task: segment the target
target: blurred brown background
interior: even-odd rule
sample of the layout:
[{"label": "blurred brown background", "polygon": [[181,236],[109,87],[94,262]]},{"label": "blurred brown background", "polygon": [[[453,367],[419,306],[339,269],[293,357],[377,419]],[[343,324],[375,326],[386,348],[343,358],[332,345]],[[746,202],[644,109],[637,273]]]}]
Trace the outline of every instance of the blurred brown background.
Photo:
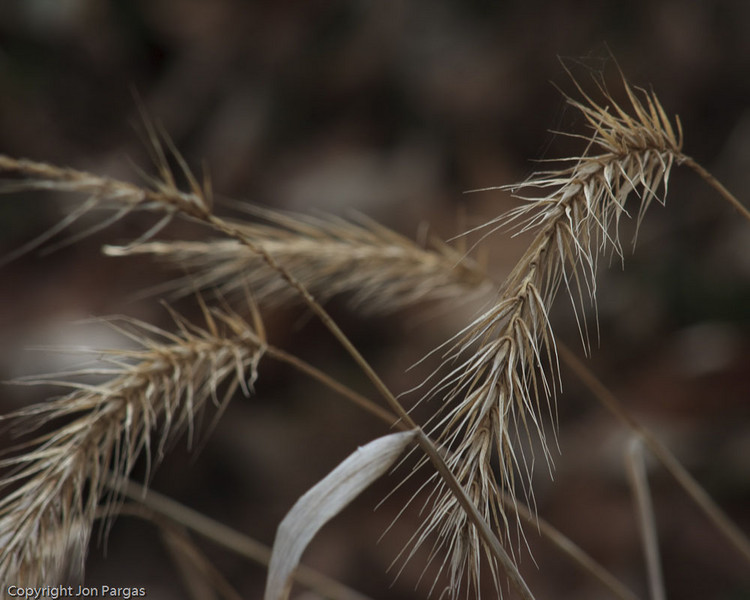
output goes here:
[{"label": "blurred brown background", "polygon": [[[632,83],[656,90],[668,113],[681,115],[686,149],[747,203],[750,165],[750,3],[740,0],[559,2],[421,1],[313,1],[302,2],[25,0],[0,2],[0,152],[136,180],[138,167],[151,172],[138,130],[137,102],[162,123],[193,168],[206,164],[217,193],[301,212],[358,210],[412,237],[424,222],[445,239],[460,231],[459,214],[475,225],[514,205],[504,192],[468,194],[464,191],[520,181],[534,169],[533,159],[570,155],[581,149],[575,141],[554,136],[550,129],[584,133],[582,120],[566,106],[552,83],[574,91],[558,59],[562,56],[583,80],[600,69],[617,92],[617,62]],[[750,226],[692,174],[676,170],[665,209],[655,204],[645,221],[635,253],[601,273],[599,298],[600,344],[589,364],[629,408],[663,438],[743,530],[750,533]],[[179,441],[154,479],[153,487],[270,545],[278,522],[296,498],[357,446],[385,432],[378,423],[270,361],[263,365],[255,397],[235,401],[197,458]],[[62,358],[23,349],[40,344],[117,344],[101,327],[68,325],[71,320],[122,312],[167,325],[156,300],[133,301],[132,293],[165,277],[146,263],[100,257],[99,245],[135,238],[148,221],[133,220],[42,258],[34,252],[3,268],[0,291],[0,380],[63,368]],[[538,456],[535,492],[539,512],[645,597],[646,576],[622,458],[628,434],[565,372],[554,483]],[[413,486],[375,508],[398,476],[373,489],[322,531],[304,561],[376,598],[425,598],[434,571],[418,585],[424,554],[409,562],[398,580],[388,566],[414,530],[418,512],[408,513],[393,531],[377,542]],[[660,467],[650,471],[669,598],[750,599],[750,571]],[[331,310],[394,391],[406,391],[430,371],[405,370],[470,317],[469,308],[432,316],[417,308],[388,317],[359,318],[334,301]],[[154,600],[188,597],[152,526],[122,517],[105,545],[92,548],[86,583],[145,586]],[[323,329],[298,310],[266,315],[272,342],[293,349],[367,394],[369,387]],[[537,598],[601,598],[605,593],[530,530],[527,534],[538,568],[525,552],[520,566]],[[4,197],[0,205],[0,251],[7,253],[55,223],[69,202],[38,195]],[[265,571],[199,539],[200,545],[244,598],[261,597]],[[525,243],[499,234],[487,241],[490,269],[501,279]],[[577,334],[567,299],[560,296],[553,320],[560,339],[576,345]],[[2,411],[45,397],[42,391],[4,387],[0,394]]]}]

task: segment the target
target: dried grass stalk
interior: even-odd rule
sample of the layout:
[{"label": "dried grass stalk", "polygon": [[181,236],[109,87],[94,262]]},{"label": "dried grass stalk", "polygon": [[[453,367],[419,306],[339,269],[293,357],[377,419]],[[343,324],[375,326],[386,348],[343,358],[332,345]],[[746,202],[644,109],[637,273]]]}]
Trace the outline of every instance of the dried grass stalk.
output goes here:
[{"label": "dried grass stalk", "polygon": [[[239,386],[246,394],[257,374],[257,367],[265,345],[261,335],[233,312],[205,311],[206,328],[199,328],[174,315],[180,333],[173,334],[142,323],[127,321],[119,329],[142,347],[138,350],[97,351],[106,365],[82,370],[65,377],[44,377],[28,381],[33,384],[55,384],[73,389],[66,396],[2,417],[19,428],[33,430],[50,423],[50,431],[12,450],[0,463],[6,471],[0,486],[6,493],[0,500],[0,581],[33,586],[64,580],[68,572],[82,567],[95,514],[103,505],[106,511],[116,506],[118,482],[128,477],[140,455],[145,455],[149,469],[163,457],[167,442],[184,429],[192,440],[195,417],[210,399],[221,409]],[[104,377],[103,383],[83,383],[81,378]],[[221,399],[218,395],[221,386],[225,387]],[[150,438],[157,431],[156,442]]]}]

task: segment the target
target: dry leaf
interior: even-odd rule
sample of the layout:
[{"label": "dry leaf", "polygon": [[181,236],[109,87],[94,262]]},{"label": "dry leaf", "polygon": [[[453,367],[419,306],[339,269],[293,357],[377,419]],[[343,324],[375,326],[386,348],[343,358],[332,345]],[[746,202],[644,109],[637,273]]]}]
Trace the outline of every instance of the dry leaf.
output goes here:
[{"label": "dry leaf", "polygon": [[283,600],[287,598],[291,589],[292,577],[305,548],[319,530],[364,490],[390,468],[417,433],[413,430],[386,435],[360,447],[299,499],[279,525],[273,547],[265,593],[264,600]]}]

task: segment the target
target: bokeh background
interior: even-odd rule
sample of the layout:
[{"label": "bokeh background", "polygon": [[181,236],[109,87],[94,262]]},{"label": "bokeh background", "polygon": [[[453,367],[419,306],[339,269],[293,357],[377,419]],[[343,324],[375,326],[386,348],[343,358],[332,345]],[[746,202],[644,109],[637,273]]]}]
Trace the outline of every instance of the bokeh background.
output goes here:
[{"label": "bokeh background", "polygon": [[[138,104],[164,127],[196,172],[206,166],[216,191],[226,196],[294,211],[361,212],[413,238],[423,226],[446,239],[515,205],[506,192],[464,192],[521,180],[535,168],[534,159],[567,156],[581,150],[580,142],[553,134],[553,129],[585,133],[582,119],[567,107],[558,88],[575,93],[560,58],[585,82],[602,73],[616,95],[619,66],[633,84],[655,89],[668,113],[679,114],[685,131],[685,149],[747,203],[750,163],[750,4],[742,0],[528,1],[371,1],[27,0],[0,2],[0,152],[134,180],[151,166],[139,132]],[[647,215],[634,254],[602,271],[599,284],[599,339],[588,364],[630,409],[662,438],[745,533],[750,525],[750,226],[690,172],[674,171],[666,208],[656,205]],[[197,456],[178,442],[154,478],[153,487],[267,544],[292,502],[356,447],[384,433],[381,424],[271,361],[264,363],[255,397],[234,401]],[[168,327],[167,315],[154,298],[136,300],[133,293],[170,275],[144,261],[102,258],[100,245],[135,238],[148,222],[135,218],[50,255],[29,254],[2,268],[0,290],[0,380],[67,367],[72,359],[26,349],[39,345],[112,345],[120,342],[107,328],[72,321],[124,312]],[[538,512],[644,597],[646,572],[623,459],[629,436],[565,370],[553,482],[539,456],[535,487]],[[382,540],[378,540],[415,486],[407,486],[373,510],[399,478],[398,474],[377,485],[324,529],[305,555],[305,562],[375,598],[424,598],[435,576],[431,569],[420,583],[425,556],[388,568],[419,522],[418,510],[408,512]],[[750,599],[750,570],[663,470],[654,463],[649,470],[669,598]],[[394,391],[410,389],[430,370],[406,369],[467,321],[473,307],[406,310],[390,316],[360,317],[335,300],[329,308]],[[86,583],[145,586],[153,599],[189,598],[186,584],[152,525],[125,516],[116,522],[107,542],[91,547]],[[374,397],[366,383],[325,331],[300,309],[265,313],[270,338]],[[607,594],[530,529],[527,534],[533,557],[521,551],[521,569],[538,598],[604,598]],[[0,249],[5,255],[55,223],[71,201],[36,194],[1,198]],[[261,597],[265,571],[211,543],[195,540],[244,599]],[[501,280],[529,240],[496,233],[483,244],[490,271]],[[559,338],[577,348],[577,333],[568,302],[561,296],[552,317]],[[45,398],[44,390],[3,386],[0,396],[2,412]],[[184,224],[173,235],[200,235]],[[295,588],[296,598],[315,597]]]}]

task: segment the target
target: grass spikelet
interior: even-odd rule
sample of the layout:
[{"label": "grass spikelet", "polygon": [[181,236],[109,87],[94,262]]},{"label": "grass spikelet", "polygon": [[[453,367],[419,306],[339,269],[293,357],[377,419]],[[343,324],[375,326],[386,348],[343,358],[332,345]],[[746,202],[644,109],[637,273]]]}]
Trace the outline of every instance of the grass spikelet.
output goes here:
[{"label": "grass spikelet", "polygon": [[[601,87],[603,102],[598,104],[578,87],[585,101],[567,100],[584,115],[591,129],[584,153],[568,160],[570,167],[538,172],[519,185],[509,187],[525,204],[486,225],[494,229],[510,225],[535,234],[529,247],[499,290],[497,301],[458,335],[445,359],[450,371],[430,393],[446,392],[446,401],[432,428],[439,440],[453,450],[449,463],[463,487],[468,490],[481,513],[502,531],[508,531],[507,519],[498,500],[504,492],[515,496],[519,471],[527,500],[534,504],[529,482],[533,460],[516,451],[515,436],[537,434],[547,461],[552,463],[542,423],[543,413],[554,410],[557,363],[555,345],[547,314],[561,284],[569,291],[585,345],[589,342],[583,311],[587,301],[595,302],[597,255],[608,247],[622,256],[618,227],[629,195],[639,196],[638,222],[654,198],[664,201],[657,189],[666,190],[672,164],[681,160],[682,130],[671,125],[655,95],[643,92],[639,95],[623,80],[630,107],[624,109]],[[481,556],[486,553],[493,576],[497,567],[446,489],[442,487],[432,498],[431,516],[424,522],[417,541],[422,542],[433,532],[439,536],[435,545],[449,549],[450,561],[445,563],[455,590],[466,576],[470,587],[478,591]],[[499,472],[492,466],[495,459],[499,460]]]},{"label": "grass spikelet", "polygon": [[60,167],[47,163],[15,158],[0,154],[0,171],[5,179],[0,182],[0,193],[9,193],[32,190],[74,193],[84,195],[87,199],[51,229],[3,258],[0,266],[8,263],[49,241],[53,236],[63,231],[91,211],[98,209],[110,211],[111,215],[85,230],[76,234],[58,245],[70,244],[107,227],[136,211],[147,211],[160,215],[159,220],[134,243],[141,243],[158,234],[178,214],[204,221],[212,214],[212,193],[208,182],[200,185],[187,166],[179,153],[171,147],[171,142],[164,136],[173,151],[173,155],[190,187],[190,192],[180,190],[165,154],[158,135],[147,122],[152,143],[150,149],[159,173],[159,178],[149,178],[150,187],[142,187],[131,183],[78,170]]},{"label": "grass spikelet", "polygon": [[[167,441],[186,429],[192,439],[194,419],[209,399],[222,408],[238,386],[248,393],[248,382],[252,385],[265,343],[259,334],[235,313],[205,310],[206,328],[197,327],[174,314],[179,333],[173,334],[130,319],[116,327],[142,348],[134,350],[97,351],[96,356],[102,356],[105,364],[62,376],[48,376],[27,381],[31,384],[54,384],[72,389],[67,395],[5,416],[3,420],[23,429],[32,430],[51,423],[53,429],[11,450],[0,463],[5,472],[0,487],[5,492],[0,502],[0,530],[3,544],[0,553],[0,580],[30,586],[65,580],[68,571],[81,569],[96,511],[112,512],[117,500],[116,486],[130,474],[139,456],[145,455],[150,468],[162,458]],[[91,376],[104,379],[103,383],[85,383]],[[218,396],[220,387],[225,388],[222,398]],[[156,445],[151,438],[156,431]]]},{"label": "grass spikelet", "polygon": [[[362,217],[356,222],[333,217],[294,216],[266,210],[252,209],[270,224],[236,223],[237,229],[261,249],[272,256],[318,299],[324,301],[338,295],[348,295],[352,308],[369,314],[386,312],[427,300],[464,299],[488,290],[486,273],[477,263],[446,244],[434,240],[429,248],[423,248],[404,236]],[[219,290],[224,297],[249,289],[258,303],[275,305],[299,299],[298,294],[269,267],[260,255],[239,241],[218,239],[207,241],[149,242],[134,246],[104,248],[107,254],[117,256],[139,254],[151,255],[190,271],[188,276],[159,287],[159,292],[171,288],[179,297],[195,290]]]}]

